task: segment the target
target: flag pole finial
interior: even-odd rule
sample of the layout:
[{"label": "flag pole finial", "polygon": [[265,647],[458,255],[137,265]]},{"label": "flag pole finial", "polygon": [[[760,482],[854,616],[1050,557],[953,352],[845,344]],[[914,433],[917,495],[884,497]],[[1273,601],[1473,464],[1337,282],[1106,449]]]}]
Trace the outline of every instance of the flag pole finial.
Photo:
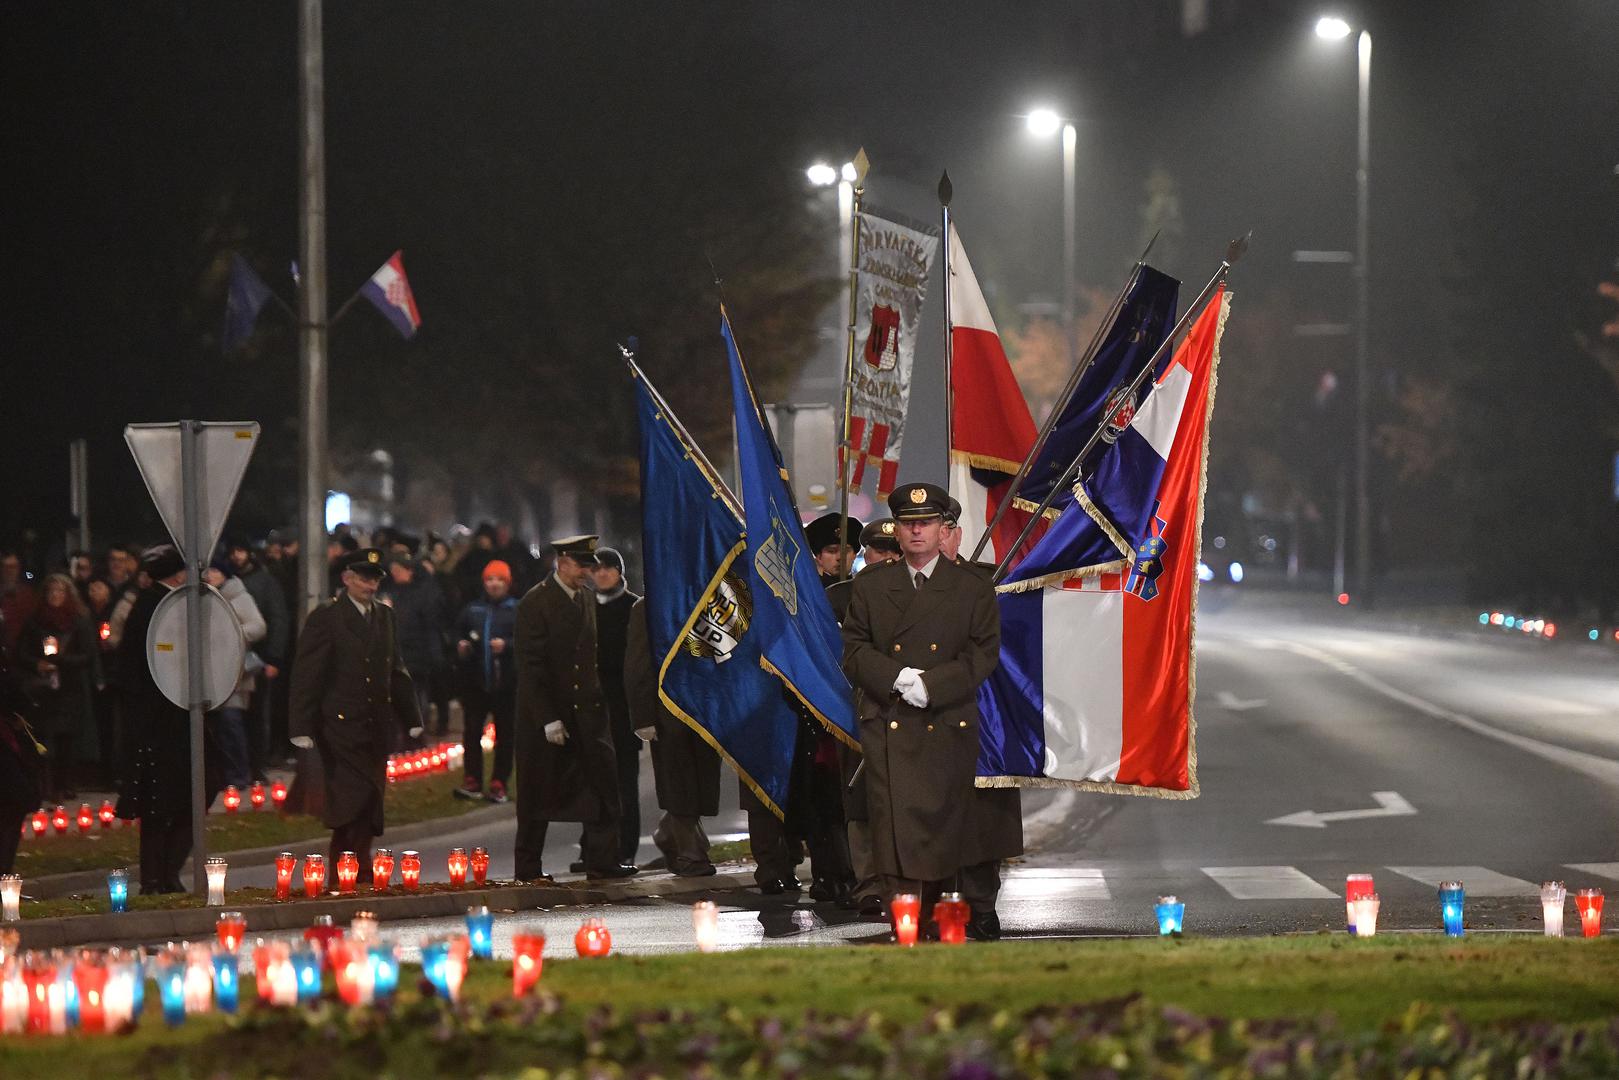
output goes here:
[{"label": "flag pole finial", "polygon": [[852,163],[856,173],[854,184],[856,188],[863,188],[870,169],[870,160],[863,147],[860,147]]},{"label": "flag pole finial", "polygon": [[1247,251],[1252,235],[1251,228],[1247,233],[1240,237],[1234,239],[1229,243],[1224,261],[1230,265],[1235,265]]},{"label": "flag pole finial", "polygon": [[953,196],[953,186],[946,170],[941,176],[938,186],[938,197],[942,206],[949,207]]}]

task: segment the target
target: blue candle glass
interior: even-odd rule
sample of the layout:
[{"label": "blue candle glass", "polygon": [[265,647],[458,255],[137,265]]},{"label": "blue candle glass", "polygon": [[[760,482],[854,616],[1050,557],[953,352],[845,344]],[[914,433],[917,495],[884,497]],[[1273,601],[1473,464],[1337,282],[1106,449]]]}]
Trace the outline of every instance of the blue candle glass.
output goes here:
[{"label": "blue candle glass", "polygon": [[144,1001],[146,977],[146,966],[143,951],[137,950],[127,956],[131,971],[131,1010],[134,1021],[138,1023],[144,1008]]},{"label": "blue candle glass", "polygon": [[237,1012],[239,999],[239,970],[236,956],[220,948],[213,953],[212,960],[215,1004],[221,1011],[233,1014]]},{"label": "blue candle glass", "polygon": [[436,939],[423,945],[421,959],[423,974],[439,996],[449,997],[446,976],[449,959],[449,941],[445,939]]},{"label": "blue candle glass", "polygon": [[320,958],[318,952],[311,948],[304,948],[291,952],[290,959],[294,973],[297,989],[297,1000],[301,1004],[317,1001],[321,995],[322,985]]},{"label": "blue candle glass", "polygon": [[73,963],[65,959],[58,965],[57,983],[63,996],[65,1025],[70,1030],[79,1026],[81,1003],[77,984],[73,977]]},{"label": "blue candle glass", "polygon": [[493,915],[486,906],[479,905],[468,909],[465,917],[471,957],[481,959],[493,959]]},{"label": "blue candle glass", "polygon": [[1439,892],[1445,936],[1459,937],[1464,935],[1464,910],[1465,892],[1463,883],[1456,881],[1441,882]]},{"label": "blue candle glass", "polygon": [[184,987],[186,964],[183,957],[167,956],[158,962],[156,973],[161,999],[164,1019],[170,1028],[179,1026],[185,1019],[185,1008]]},{"label": "blue candle glass", "polygon": [[392,998],[397,991],[399,976],[399,967],[393,945],[373,944],[368,948],[368,962],[373,985],[373,1000],[379,1003]]},{"label": "blue candle glass", "polygon": [[126,911],[128,896],[128,882],[126,870],[116,869],[109,873],[107,881],[109,904],[109,910],[113,913],[122,913]]},{"label": "blue candle glass", "polygon": [[1173,896],[1159,897],[1154,909],[1160,935],[1166,936],[1181,933],[1182,929],[1185,904]]}]

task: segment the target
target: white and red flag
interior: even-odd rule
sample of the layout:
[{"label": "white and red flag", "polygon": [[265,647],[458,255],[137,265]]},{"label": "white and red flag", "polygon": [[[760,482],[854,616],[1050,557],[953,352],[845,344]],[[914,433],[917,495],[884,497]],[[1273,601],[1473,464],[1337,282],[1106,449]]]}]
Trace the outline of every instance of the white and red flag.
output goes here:
[{"label": "white and red flag", "polygon": [[396,251],[371,277],[360,291],[406,339],[411,338],[421,325],[421,319],[402,262],[402,251]]}]

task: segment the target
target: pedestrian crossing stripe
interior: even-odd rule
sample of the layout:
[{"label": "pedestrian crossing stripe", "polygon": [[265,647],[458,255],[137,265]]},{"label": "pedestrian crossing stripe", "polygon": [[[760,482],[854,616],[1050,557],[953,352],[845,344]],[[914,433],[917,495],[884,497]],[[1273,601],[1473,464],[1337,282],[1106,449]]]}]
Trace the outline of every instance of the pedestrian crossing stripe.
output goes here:
[{"label": "pedestrian crossing stripe", "polygon": [[1202,872],[1224,888],[1233,898],[1241,900],[1262,899],[1337,899],[1339,895],[1321,885],[1301,871],[1291,866],[1248,866],[1244,867],[1203,867]]},{"label": "pedestrian crossing stripe", "polygon": [[1436,888],[1444,881],[1462,881],[1468,897],[1539,897],[1539,886],[1526,880],[1501,874],[1480,866],[1416,866],[1398,867],[1392,866],[1388,868],[1396,873]]},{"label": "pedestrian crossing stripe", "polygon": [[[1115,887],[1135,879],[1152,880],[1167,890],[1174,888],[1163,879],[1174,870],[1161,864],[1143,864],[1126,868],[1018,865],[1009,869],[1003,881],[1004,895],[1027,900],[1059,898],[1104,903],[1115,899]],[[1235,900],[1339,900],[1343,897],[1342,884],[1325,885],[1297,867],[1285,865],[1199,867],[1200,872]],[[1470,898],[1517,898],[1538,897],[1539,884],[1476,865],[1431,865],[1427,866],[1365,866],[1365,871],[1385,870],[1436,890],[1442,881],[1462,881]],[[1619,862],[1561,864],[1580,874],[1619,881]],[[1399,889],[1394,882],[1385,882],[1385,893]],[[1188,882],[1177,891],[1185,892],[1191,887]]]},{"label": "pedestrian crossing stripe", "polygon": [[1594,875],[1619,881],[1619,862],[1601,863],[1565,864],[1566,868]]}]

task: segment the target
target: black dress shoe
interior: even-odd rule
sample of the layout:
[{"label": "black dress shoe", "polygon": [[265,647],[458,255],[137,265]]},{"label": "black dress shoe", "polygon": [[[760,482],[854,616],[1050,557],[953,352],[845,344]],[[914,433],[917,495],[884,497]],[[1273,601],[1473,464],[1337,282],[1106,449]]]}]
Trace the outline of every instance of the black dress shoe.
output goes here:
[{"label": "black dress shoe", "polygon": [[569,866],[569,872],[577,874],[585,872],[586,868],[583,861],[572,861]]},{"label": "black dress shoe", "polygon": [[829,902],[837,899],[838,893],[836,883],[828,879],[818,877],[813,880],[808,893],[811,899],[818,902]]},{"label": "black dress shoe", "polygon": [[789,892],[797,892],[801,890],[801,885],[796,878],[789,877],[768,880],[758,883],[761,894],[771,896],[779,895]]},{"label": "black dress shoe", "polygon": [[615,865],[587,870],[587,880],[610,880],[627,878],[633,876],[639,872],[638,867],[630,864],[619,864]]},{"label": "black dress shoe", "polygon": [[974,913],[970,918],[965,928],[966,936],[972,940],[983,941],[996,941],[1001,939],[1002,931],[998,916],[993,910],[984,914]]},{"label": "black dress shoe", "polygon": [[699,877],[714,876],[717,872],[716,868],[711,864],[696,865],[692,864],[684,864],[674,868],[672,872],[679,877]]},{"label": "black dress shoe", "polygon": [[526,884],[556,884],[555,880],[553,876],[542,872],[531,877],[519,879]]},{"label": "black dress shoe", "polygon": [[857,898],[858,913],[865,918],[886,919],[885,905],[881,896],[871,894]]}]

